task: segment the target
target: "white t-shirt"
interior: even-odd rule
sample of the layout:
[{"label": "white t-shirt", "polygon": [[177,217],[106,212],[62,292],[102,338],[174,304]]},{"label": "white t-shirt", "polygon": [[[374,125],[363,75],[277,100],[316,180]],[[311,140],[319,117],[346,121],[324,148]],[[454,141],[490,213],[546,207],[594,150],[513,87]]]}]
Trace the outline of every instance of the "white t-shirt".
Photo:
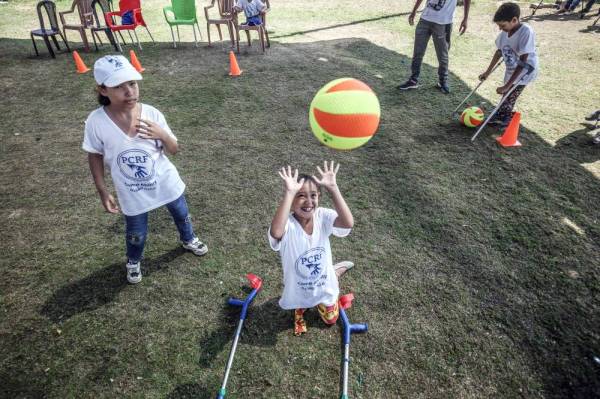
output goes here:
[{"label": "white t-shirt", "polygon": [[[518,64],[519,57],[524,54],[528,54],[527,63],[534,67],[534,71],[528,76],[519,84],[524,85],[530,83],[537,77],[538,71],[538,59],[535,46],[535,34],[532,28],[526,24],[521,24],[521,26],[513,35],[509,37],[507,32],[502,31],[498,36],[496,40],[496,46],[502,53],[506,69],[504,83],[508,82]],[[527,72],[524,69],[521,76]]]},{"label": "white t-shirt", "polygon": [[[151,140],[138,137],[130,137],[117,126],[105,112],[104,107],[101,107],[90,113],[85,123],[85,130],[82,148],[87,152],[103,155],[104,163],[110,170],[120,206],[123,213],[129,217],[150,211],[175,200],[183,194],[185,186],[175,167],[167,158],[161,140]],[[155,122],[176,139],[168,126],[162,113],[153,107],[141,103],[141,117]]]},{"label": "white t-shirt", "polygon": [[457,0],[426,0],[427,2],[426,6],[422,13],[421,18],[427,21],[445,25],[453,22],[454,13],[457,5]]},{"label": "white t-shirt", "polygon": [[268,237],[271,248],[280,253],[282,263],[284,288],[279,304],[284,309],[310,308],[319,304],[332,305],[337,302],[339,294],[339,285],[333,266],[329,237],[332,234],[338,237],[346,237],[352,229],[335,228],[333,225],[338,215],[336,211],[324,208],[317,208],[313,217],[313,234],[309,236],[291,213],[286,223],[283,237],[279,241],[273,238],[269,230]]},{"label": "white t-shirt", "polygon": [[235,6],[242,9],[244,12],[246,17],[248,18],[259,15],[261,11],[265,10],[265,4],[258,0],[254,0],[250,1],[246,0],[237,0]]}]

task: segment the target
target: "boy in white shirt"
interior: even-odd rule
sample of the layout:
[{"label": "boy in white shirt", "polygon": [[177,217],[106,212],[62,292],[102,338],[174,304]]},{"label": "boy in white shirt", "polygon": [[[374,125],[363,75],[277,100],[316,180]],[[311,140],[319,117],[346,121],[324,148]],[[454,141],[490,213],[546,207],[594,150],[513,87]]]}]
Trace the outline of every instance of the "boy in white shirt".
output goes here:
[{"label": "boy in white shirt", "polygon": [[[506,69],[504,80],[504,84],[496,89],[497,93],[503,95],[509,91],[514,84],[518,85],[502,104],[493,118],[489,121],[489,125],[505,128],[511,120],[515,103],[527,84],[531,83],[536,79],[539,67],[535,44],[535,34],[532,28],[528,25],[520,22],[520,9],[517,4],[508,2],[501,5],[496,12],[493,19],[501,31],[496,40],[497,49],[486,71],[479,76],[479,80],[485,80],[502,56]],[[530,71],[523,67],[528,64],[534,69]]]},{"label": "boy in white shirt", "polygon": [[[411,76],[406,82],[398,86],[397,89],[402,90],[418,89],[418,81],[422,62],[430,37],[432,37],[439,65],[438,70],[438,82],[437,86],[440,91],[445,94],[449,94],[448,76],[449,52],[453,18],[455,9],[457,4],[457,0],[426,0],[427,4],[416,27],[413,57],[411,68]],[[463,34],[467,28],[467,23],[470,6],[470,0],[464,0],[464,16],[459,29],[459,34]],[[414,25],[414,19],[419,8],[423,0],[417,0],[408,19],[410,26]]]},{"label": "boy in white shirt", "polygon": [[246,21],[243,25],[254,26],[261,25],[262,21],[260,15],[264,11],[266,7],[264,3],[260,0],[237,0],[234,6],[234,10],[239,11],[243,11],[246,17]]},{"label": "boy in white shirt", "polygon": [[[284,289],[279,304],[284,309],[295,310],[295,323],[294,334],[299,335],[307,331],[303,315],[306,309],[316,306],[324,322],[329,325],[335,324],[339,315],[339,308],[338,304],[339,290],[338,278],[347,270],[354,265],[350,262],[343,262],[333,265],[329,238],[331,234],[342,238],[349,234],[354,223],[352,214],[340,192],[336,182],[336,174],[339,168],[332,160],[331,165],[324,161],[324,169],[317,168],[321,176],[320,180],[314,176],[298,175],[297,169],[292,173],[291,167],[283,168],[278,172],[284,183],[284,195],[274,217],[268,233],[269,242],[272,249],[280,253],[283,270]],[[320,194],[319,186],[325,187],[330,194],[336,211],[318,207]]]}]

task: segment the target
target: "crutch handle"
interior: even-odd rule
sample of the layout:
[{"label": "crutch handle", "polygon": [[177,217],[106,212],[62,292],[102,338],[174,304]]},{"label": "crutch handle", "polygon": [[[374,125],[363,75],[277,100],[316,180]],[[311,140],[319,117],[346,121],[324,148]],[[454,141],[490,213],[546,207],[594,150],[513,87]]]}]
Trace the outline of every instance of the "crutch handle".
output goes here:
[{"label": "crutch handle", "polygon": [[245,277],[247,277],[253,289],[244,301],[236,298],[229,298],[227,303],[231,306],[243,307],[240,315],[241,320],[245,319],[249,305],[250,305],[256,296],[258,292],[262,287],[262,280],[257,276],[253,274],[249,274]]}]

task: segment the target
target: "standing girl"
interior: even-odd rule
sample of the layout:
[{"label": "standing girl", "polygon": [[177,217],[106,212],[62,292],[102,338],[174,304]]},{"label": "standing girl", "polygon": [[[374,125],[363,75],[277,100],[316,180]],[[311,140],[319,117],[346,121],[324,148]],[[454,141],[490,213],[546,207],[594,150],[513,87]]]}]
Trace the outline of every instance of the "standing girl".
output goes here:
[{"label": "standing girl", "polygon": [[[148,212],[165,205],[174,219],[184,248],[202,256],[209,250],[194,233],[184,194],[185,186],[173,164],[167,158],[166,153],[175,154],[178,149],[177,139],[171,131],[162,113],[153,107],[139,102],[139,90],[138,81],[143,79],[125,57],[108,55],[97,60],[94,66],[94,76],[97,84],[98,100],[101,107],[90,113],[85,123],[85,133],[82,147],[88,154],[89,165],[100,199],[107,212],[117,214],[121,211],[125,217],[126,229],[127,281],[133,284],[140,282],[142,278],[140,265],[148,231]],[[105,166],[109,169],[116,190],[120,208],[106,186],[104,175]]]}]

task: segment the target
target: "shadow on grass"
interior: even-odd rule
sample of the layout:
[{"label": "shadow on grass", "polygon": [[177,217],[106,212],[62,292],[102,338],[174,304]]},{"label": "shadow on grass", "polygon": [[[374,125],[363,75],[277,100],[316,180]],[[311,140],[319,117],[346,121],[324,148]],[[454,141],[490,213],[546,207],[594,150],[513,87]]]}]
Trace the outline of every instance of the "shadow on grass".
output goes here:
[{"label": "shadow on grass", "polygon": [[177,386],[170,394],[166,396],[166,399],[213,399],[216,395],[217,390],[215,388],[209,389],[205,386],[200,384],[191,383]]},{"label": "shadow on grass", "polygon": [[355,25],[372,22],[378,21],[386,19],[395,18],[403,16],[407,16],[411,13],[407,12],[399,13],[364,19],[353,21],[346,23],[342,23],[328,26],[320,28],[317,28],[289,33],[284,35],[278,35],[270,36],[274,39],[291,37],[300,35],[338,28]]},{"label": "shadow on grass", "polygon": [[[211,195],[203,211],[216,219],[229,214],[243,221],[262,214],[265,194],[274,188],[262,174],[276,170],[285,160],[302,168],[332,156],[343,164],[341,185],[357,220],[373,225],[373,237],[356,238],[354,255],[376,253],[379,267],[353,273],[361,277],[361,305],[382,323],[413,322],[417,312],[442,320],[424,332],[418,346],[403,346],[402,331],[385,338],[405,357],[383,351],[381,342],[365,343],[368,363],[381,391],[392,397],[420,396],[429,387],[414,382],[428,381],[432,396],[442,396],[435,386],[466,396],[478,396],[477,388],[493,386],[496,397],[599,397],[598,366],[591,360],[600,353],[597,335],[600,318],[598,309],[600,221],[598,180],[578,163],[594,155],[572,138],[553,148],[533,131],[520,129],[521,149],[504,149],[496,145],[489,128],[471,145],[471,131],[450,120],[451,111],[470,90],[469,86],[452,75],[453,92],[445,97],[432,87],[437,79],[436,67],[423,65],[423,89],[403,94],[393,88],[407,73],[411,59],[359,38],[298,44],[274,44],[267,57],[245,57],[247,74],[234,81],[222,77],[223,55],[207,51],[200,71],[196,49],[176,52],[180,67],[192,72],[169,75],[174,61],[161,55],[161,48],[144,49],[145,62],[154,68],[144,81],[148,102],[163,102],[176,123],[193,126],[178,137],[193,142],[200,129],[209,152],[178,159],[182,169],[195,168],[213,179],[187,184],[201,198]],[[378,95],[383,110],[380,130],[367,146],[353,152],[333,152],[316,144],[307,129],[306,108],[315,92],[328,81],[341,76],[353,76],[368,83]],[[42,314],[56,322],[110,302],[125,285],[122,263],[111,265],[80,281],[65,285],[44,303]],[[275,347],[279,333],[292,330],[292,313],[280,310],[274,299],[251,306],[240,344]],[[223,304],[221,323],[207,327],[207,335],[199,340],[199,366],[206,369],[231,342],[240,310]],[[56,75],[60,86],[69,86],[60,63],[36,63],[19,58],[26,44],[13,43],[7,70],[22,62],[34,73]],[[222,129],[210,116],[223,117],[223,104],[206,99],[201,113],[195,104],[204,92],[220,94],[236,112]],[[203,384],[187,384],[176,387],[171,397],[208,395]],[[147,263],[152,273],[184,251],[179,248]],[[403,370],[414,379],[391,381],[389,366]],[[224,242],[232,241],[222,223],[211,233]],[[230,126],[248,124],[252,120],[251,140]],[[17,359],[15,372],[28,373],[27,362]],[[578,235],[562,222],[566,217],[584,233]],[[409,265],[423,253],[431,264]],[[322,325],[314,313],[309,319],[309,329]],[[400,295],[406,302],[422,294],[423,304],[401,303]],[[331,62],[318,63],[319,54],[331,54]],[[384,289],[392,283],[399,289],[390,294]],[[249,180],[253,186],[247,190],[236,189]],[[274,354],[274,367],[286,364]],[[462,299],[468,304],[461,310],[454,306]],[[472,103],[479,104],[485,100],[475,94]],[[422,366],[427,360],[436,363],[428,369]],[[413,267],[414,276],[408,275],[406,264]],[[57,105],[72,110],[73,103]],[[514,364],[527,366],[515,371]]]},{"label": "shadow on grass", "polygon": [[[63,322],[80,313],[93,310],[113,301],[120,291],[128,285],[125,276],[124,262],[118,262],[99,270],[84,278],[69,284],[61,288],[52,295],[43,306],[40,313],[56,323]],[[145,259],[143,263],[142,272],[144,276],[148,276],[157,271],[168,269],[168,264],[186,252],[182,247],[178,247],[154,259]]]}]

